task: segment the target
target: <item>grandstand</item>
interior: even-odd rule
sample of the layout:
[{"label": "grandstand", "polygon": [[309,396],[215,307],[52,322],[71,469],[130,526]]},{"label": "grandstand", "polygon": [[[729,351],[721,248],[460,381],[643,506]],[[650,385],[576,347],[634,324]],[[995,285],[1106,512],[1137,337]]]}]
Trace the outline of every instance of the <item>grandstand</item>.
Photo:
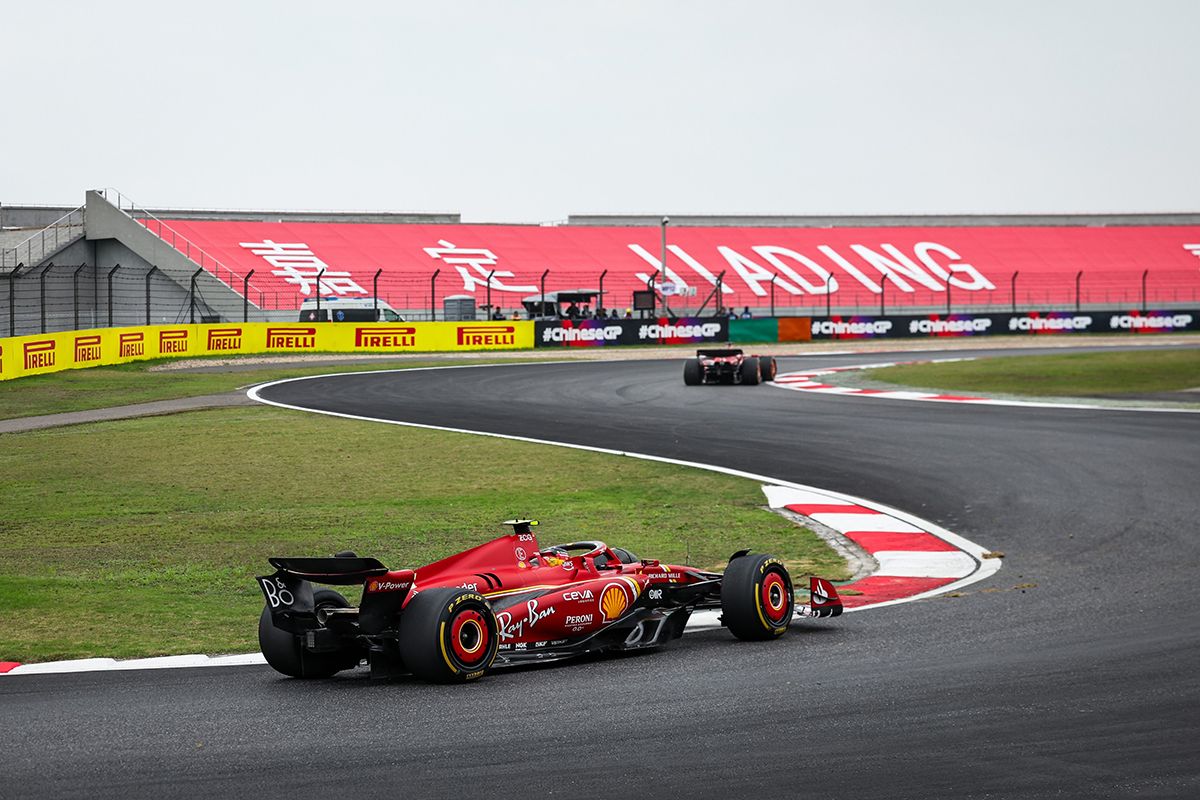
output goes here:
[{"label": "grandstand", "polygon": [[112,189],[86,191],[84,206],[70,207],[0,206],[0,336],[85,328],[162,323],[296,320],[302,301],[315,297],[378,298],[414,320],[442,319],[445,298],[469,296],[482,317],[495,308],[511,316],[525,296],[583,286],[602,288],[605,308],[629,309],[634,291],[652,288],[668,314],[711,315],[724,306],[762,316],[971,311],[1180,308],[1200,303],[1200,214],[1019,216],[755,217],[693,217],[575,216],[558,225],[466,224],[458,214],[343,213],[144,209]]}]

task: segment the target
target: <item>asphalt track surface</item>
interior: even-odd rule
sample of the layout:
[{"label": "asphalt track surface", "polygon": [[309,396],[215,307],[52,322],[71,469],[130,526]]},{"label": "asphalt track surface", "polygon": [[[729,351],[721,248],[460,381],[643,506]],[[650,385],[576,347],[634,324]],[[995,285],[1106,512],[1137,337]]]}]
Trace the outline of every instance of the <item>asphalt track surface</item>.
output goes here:
[{"label": "asphalt track surface", "polygon": [[[816,622],[800,622],[779,642],[740,644],[722,630],[692,634],[664,652],[500,673],[466,687],[430,686],[407,680],[374,683],[361,674],[315,683],[284,679],[264,666],[28,676],[0,680],[0,797],[272,797],[378,795],[428,797],[676,797],[819,796],[825,798],[1200,797],[1200,630],[1199,625],[1200,415],[967,406],[822,396],[757,387],[683,387],[679,360],[615,363],[530,364],[314,379],[271,387],[266,398],[313,408],[624,449],[727,466],[870,498],[916,514],[1007,555],[1002,571],[955,598],[938,598]],[[781,359],[781,369],[887,360],[876,355]]]}]

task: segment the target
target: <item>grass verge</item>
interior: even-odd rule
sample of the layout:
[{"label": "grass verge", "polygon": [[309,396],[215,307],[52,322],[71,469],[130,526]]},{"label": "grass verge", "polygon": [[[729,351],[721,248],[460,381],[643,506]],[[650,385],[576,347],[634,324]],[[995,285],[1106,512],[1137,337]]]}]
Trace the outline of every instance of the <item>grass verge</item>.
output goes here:
[{"label": "grass verge", "polygon": [[693,469],[534,444],[338,419],[264,407],[239,407],[3,435],[0,470],[4,498],[0,529],[0,660],[33,661],[96,656],[134,657],[197,652],[248,652],[256,650],[256,624],[262,601],[252,576],[269,572],[268,555],[321,555],[348,548],[395,566],[417,566],[501,534],[500,520],[521,514],[539,517],[541,543],[600,538],[646,556],[719,569],[738,548],[749,547],[784,557],[796,575],[813,572],[837,579],[848,577],[844,562],[812,533],[760,508],[765,501],[757,483]]},{"label": "grass verge", "polygon": [[1200,387],[1200,348],[1193,349],[1124,351],[1043,356],[1009,356],[957,362],[904,365],[870,370],[869,377],[874,380],[907,386],[950,391],[1063,397],[1100,396],[1119,398],[1123,395],[1160,393]]},{"label": "grass verge", "polygon": [[[214,372],[172,371],[148,371],[153,367],[173,360],[163,359],[117,365],[64,371],[0,382],[0,419],[69,412],[227,392],[241,387],[272,380],[330,373],[412,368],[467,363],[460,359],[453,361],[432,357],[427,360],[380,361],[328,365],[268,365],[251,368],[232,366]],[[495,363],[495,359],[481,359],[468,362],[474,364]],[[211,361],[228,360],[228,357],[212,357]],[[506,358],[505,363],[521,360]]]}]

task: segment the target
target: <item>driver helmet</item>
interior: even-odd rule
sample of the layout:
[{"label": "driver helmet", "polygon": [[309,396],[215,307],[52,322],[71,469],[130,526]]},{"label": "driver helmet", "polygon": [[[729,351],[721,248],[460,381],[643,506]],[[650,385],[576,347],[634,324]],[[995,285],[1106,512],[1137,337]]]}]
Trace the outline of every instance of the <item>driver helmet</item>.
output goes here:
[{"label": "driver helmet", "polygon": [[543,563],[549,566],[559,566],[569,558],[569,554],[564,550],[560,548],[549,548],[540,552]]}]

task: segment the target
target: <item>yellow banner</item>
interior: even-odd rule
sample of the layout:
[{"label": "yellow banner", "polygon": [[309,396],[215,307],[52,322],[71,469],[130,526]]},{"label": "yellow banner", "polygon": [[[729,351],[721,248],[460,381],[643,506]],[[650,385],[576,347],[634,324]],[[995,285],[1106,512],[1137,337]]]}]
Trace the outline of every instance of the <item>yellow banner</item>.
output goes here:
[{"label": "yellow banner", "polygon": [[0,339],[0,380],[72,369],[158,358],[234,354],[329,352],[340,353],[403,353],[529,349],[534,346],[534,323],[526,321],[469,322],[363,323],[242,323],[129,327],[72,331]]}]

